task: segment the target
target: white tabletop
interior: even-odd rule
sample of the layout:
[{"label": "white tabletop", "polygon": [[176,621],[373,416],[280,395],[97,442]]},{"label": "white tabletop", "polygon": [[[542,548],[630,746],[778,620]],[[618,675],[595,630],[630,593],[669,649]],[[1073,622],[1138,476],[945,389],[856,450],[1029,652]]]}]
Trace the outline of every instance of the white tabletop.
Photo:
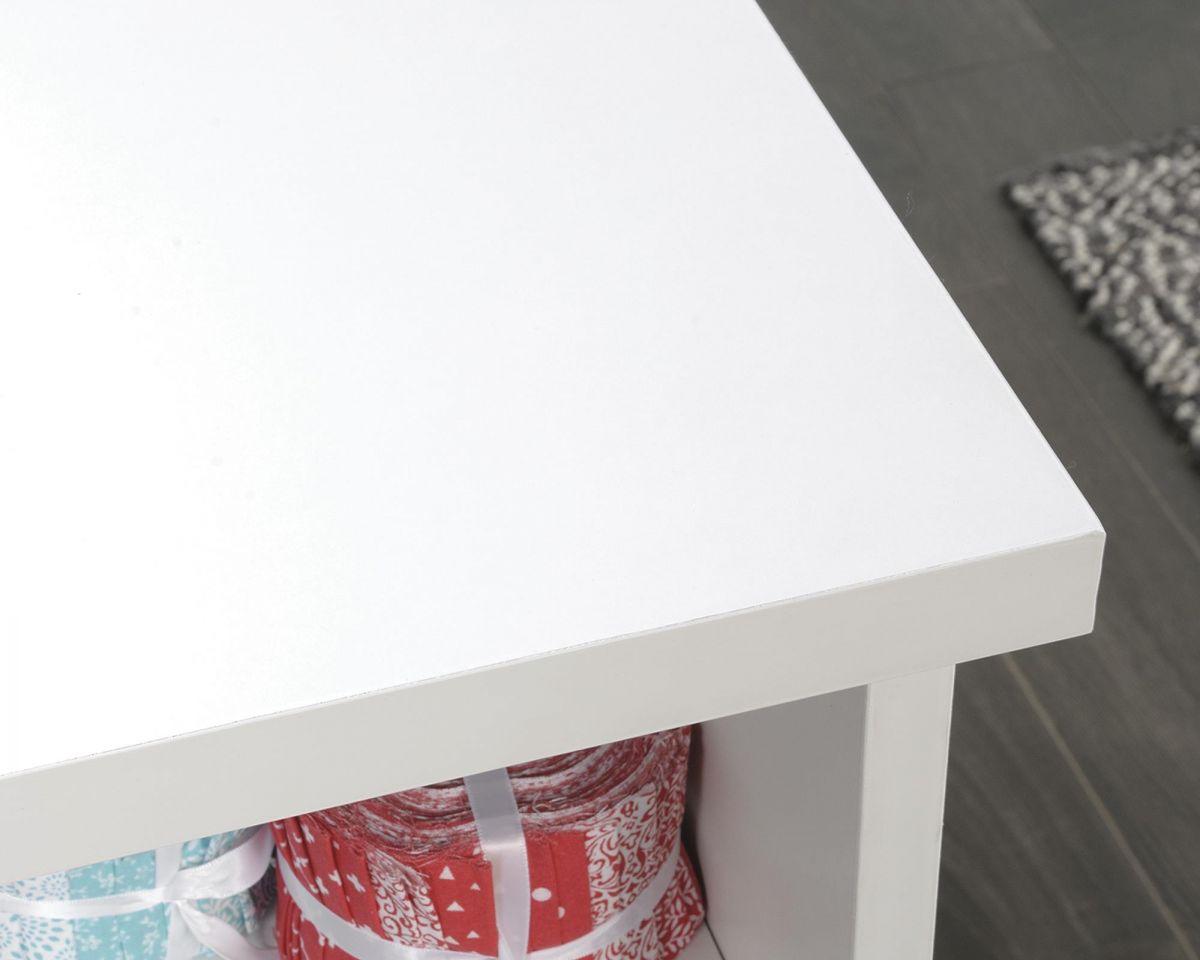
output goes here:
[{"label": "white tabletop", "polygon": [[[0,10],[0,445],[0,620],[6,661],[0,680],[0,820],[34,837],[7,871],[61,864],[32,852],[53,787],[120,791],[102,762],[20,772],[288,710],[298,721],[275,736],[300,738],[334,701],[847,588],[1083,540],[1080,565],[1051,564],[1079,593],[1066,618],[1009,647],[1089,624],[1101,534],[1092,514],[857,161],[752,0],[397,0],[351,3],[10,0]],[[560,742],[508,719],[482,688],[441,708],[501,732],[469,762],[505,761]],[[594,703],[563,737],[587,741],[765,702],[730,699],[715,669],[711,699],[685,717],[628,706],[618,721]],[[890,659],[888,636],[875,637],[838,684],[989,652],[948,635],[920,663]],[[142,752],[157,807],[189,793],[165,746]],[[287,802],[333,801],[451,768],[406,767],[400,744],[393,774]],[[396,731],[447,753],[436,709],[426,729]],[[195,827],[222,828],[244,808],[233,802]],[[248,804],[247,816],[296,812]]]}]

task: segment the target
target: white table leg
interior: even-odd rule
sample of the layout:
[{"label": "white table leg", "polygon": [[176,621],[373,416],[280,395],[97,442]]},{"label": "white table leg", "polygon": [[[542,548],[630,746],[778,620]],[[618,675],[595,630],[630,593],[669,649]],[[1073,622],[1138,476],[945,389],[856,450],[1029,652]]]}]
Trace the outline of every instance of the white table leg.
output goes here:
[{"label": "white table leg", "polygon": [[706,723],[701,729],[693,801],[696,844],[708,899],[710,928],[725,960],[777,960],[787,957],[832,960],[929,960],[932,949],[953,675],[950,667]]}]

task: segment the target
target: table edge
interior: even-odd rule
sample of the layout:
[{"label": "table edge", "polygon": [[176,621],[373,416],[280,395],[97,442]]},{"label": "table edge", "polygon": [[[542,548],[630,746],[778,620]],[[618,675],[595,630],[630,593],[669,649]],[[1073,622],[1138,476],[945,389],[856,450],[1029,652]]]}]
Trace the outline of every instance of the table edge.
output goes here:
[{"label": "table edge", "polygon": [[0,883],[573,749],[755,709],[1088,633],[1092,629],[1105,535],[1098,527],[1060,540],[750,609],[264,717],[0,777]]}]

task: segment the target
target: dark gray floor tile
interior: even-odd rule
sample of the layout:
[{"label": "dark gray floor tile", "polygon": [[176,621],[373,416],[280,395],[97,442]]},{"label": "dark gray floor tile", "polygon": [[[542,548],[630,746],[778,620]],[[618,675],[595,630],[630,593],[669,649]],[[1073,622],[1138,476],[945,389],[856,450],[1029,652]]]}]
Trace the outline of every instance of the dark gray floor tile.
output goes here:
[{"label": "dark gray floor tile", "polygon": [[1072,66],[1059,54],[1049,54],[1020,62],[997,64],[897,85],[891,92],[916,143],[928,159],[932,173],[949,188],[975,187],[989,190],[1011,172],[1054,158],[1058,154],[1122,138],[1126,131],[1090,89],[1078,79]]},{"label": "dark gray floor tile", "polygon": [[1129,845],[1161,891],[1161,897],[1194,944],[1200,944],[1200,778],[1200,666],[1195,655],[1200,640],[1200,559],[1171,535],[1169,525],[1153,515],[1134,516],[1108,510],[1112,552],[1107,562],[1097,630],[1088,642],[1028,651],[1022,655],[1032,685],[1050,708],[1080,764],[1128,838]]},{"label": "dark gray floor tile", "polygon": [[1010,59],[1050,51],[1052,42],[1022,0],[837,0],[837,7],[848,25],[857,33],[875,64],[875,72],[885,83],[957,68]]},{"label": "dark gray floor tile", "polygon": [[[1060,353],[1053,328],[1029,329],[1031,319],[1015,289],[1000,287],[964,300],[964,311],[1105,524],[1109,537],[1097,628],[1092,638],[1027,651],[1017,656],[1031,683],[1169,909],[1194,944],[1200,939],[1200,774],[1200,566],[1200,553],[1179,516],[1171,494],[1163,493],[1156,464],[1143,462],[1152,437],[1169,449],[1165,435],[1142,433],[1148,447],[1134,453],[1120,442],[1126,420],[1114,393],[1102,408],[1095,400],[1096,381],[1077,377],[1085,352],[1076,343],[1068,354]],[[1192,508],[1200,498],[1199,478],[1190,496]]]},{"label": "dark gray floor tile", "polygon": [[937,191],[930,180],[926,162],[899,118],[891,101],[884,93],[863,94],[832,90],[821,95],[823,102],[855,152],[893,208],[899,212],[911,207],[920,198],[927,198]]},{"label": "dark gray floor tile", "polygon": [[1053,36],[1062,39],[1083,39],[1102,36],[1119,37],[1154,23],[1167,24],[1176,22],[1196,11],[1196,0],[1025,0]]},{"label": "dark gray floor tile", "polygon": [[1134,463],[1136,472],[1145,477],[1146,500],[1130,505],[1130,509],[1165,509],[1176,517],[1185,536],[1200,542],[1200,469],[1184,443],[1172,433],[1136,375],[1129,370],[1115,349],[1094,331],[1085,327],[1083,317],[1071,293],[996,191],[973,191],[955,196],[954,204],[970,228],[970,240],[988,261],[1004,271],[1017,291],[1013,309],[1019,316],[1014,320],[1023,330],[1046,341],[1063,361],[1063,377],[1079,380],[1098,420],[1119,450]]},{"label": "dark gray floor tile", "polygon": [[[965,315],[1102,520],[1109,536],[1096,632],[1090,638],[1029,650],[1015,656],[1044,708],[1126,840],[1131,854],[1180,933],[1193,946],[1200,940],[1200,780],[1200,610],[1200,555],[1153,469],[1122,444],[1123,419],[1115,410],[1116,403],[1136,404],[1136,395],[1100,408],[1095,400],[1095,383],[1076,376],[1086,351],[1068,337],[1069,352],[1060,351],[1055,329],[1044,325],[1013,285],[1000,283],[959,297]],[[948,888],[945,911],[971,913],[973,893]],[[1199,477],[1193,499],[1200,500]]]},{"label": "dark gray floor tile", "polygon": [[932,196],[920,197],[904,211],[898,211],[902,222],[947,289],[954,295],[1001,279],[1005,276],[1002,264],[992,253],[992,248],[984,235],[972,229],[959,210],[938,193]]},{"label": "dark gray floor tile", "polygon": [[[1192,944],[1200,944],[1200,880],[1195,869],[1200,853],[1200,742],[1195,725],[1200,709],[1200,679],[1189,665],[1200,637],[1200,603],[1195,586],[1198,573],[1169,570],[1179,551],[1157,549],[1157,563],[1131,547],[1107,563],[1105,593],[1096,632],[1089,640],[1025,652],[1020,658],[1039,697],[1047,703],[1080,764],[1125,834],[1130,846],[1161,893],[1161,897]],[[1164,600],[1161,589],[1149,581],[1164,574],[1178,586],[1187,587],[1176,599]]]},{"label": "dark gray floor tile", "polygon": [[1135,30],[1070,43],[1067,49],[1082,71],[1135,137],[1152,137],[1168,132],[1179,125],[1200,123],[1200,12],[1199,8],[1192,17],[1154,22]]},{"label": "dark gray floor tile", "polygon": [[1162,960],[1182,960],[1184,955],[1142,887],[1131,877],[1118,848],[1080,787],[1062,763],[1053,741],[1033,716],[1004,663],[998,658],[960,666],[955,696],[936,951],[937,960],[1066,960],[1070,958]]},{"label": "dark gray floor tile", "polygon": [[797,63],[818,94],[824,99],[827,94],[864,95],[879,92],[882,88],[875,63],[861,36],[853,30],[840,13],[836,0],[758,0],[759,5]]},{"label": "dark gray floor tile", "polygon": [[[1022,227],[1019,220],[1004,200],[999,188],[968,187],[942,191],[942,201],[948,212],[941,221],[940,244],[948,251],[953,251],[959,262],[958,271],[942,275],[940,262],[927,255],[952,293],[980,282],[990,283],[1000,280],[1011,280],[1024,295],[1028,287],[1040,312],[1053,318],[1054,323],[1076,333],[1083,322],[1077,318],[1075,301],[1052,267]],[[910,231],[923,250],[927,241],[919,232]]]},{"label": "dark gray floor tile", "polygon": [[1032,292],[1038,307],[1054,316],[1056,324],[1077,330],[1080,322],[1075,298],[1023,226],[1020,219],[1004,199],[1001,184],[1003,178],[998,178],[991,183],[946,190],[947,202],[956,209],[970,232],[986,250],[986,254],[1012,281],[1024,296]]}]

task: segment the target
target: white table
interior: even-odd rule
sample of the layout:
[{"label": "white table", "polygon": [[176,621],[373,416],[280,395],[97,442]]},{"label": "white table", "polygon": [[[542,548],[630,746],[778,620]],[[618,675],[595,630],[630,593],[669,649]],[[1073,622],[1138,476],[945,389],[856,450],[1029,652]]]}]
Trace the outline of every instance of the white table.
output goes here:
[{"label": "white table", "polygon": [[[918,957],[929,953],[953,664],[1090,630],[1103,541],[1101,528],[751,0],[397,0],[351,3],[11,0],[0,9],[0,443],[0,638],[0,879],[9,879],[687,722],[707,721],[694,812],[714,934],[726,956]],[[742,882],[750,872],[770,879],[780,902],[763,905]]]}]

